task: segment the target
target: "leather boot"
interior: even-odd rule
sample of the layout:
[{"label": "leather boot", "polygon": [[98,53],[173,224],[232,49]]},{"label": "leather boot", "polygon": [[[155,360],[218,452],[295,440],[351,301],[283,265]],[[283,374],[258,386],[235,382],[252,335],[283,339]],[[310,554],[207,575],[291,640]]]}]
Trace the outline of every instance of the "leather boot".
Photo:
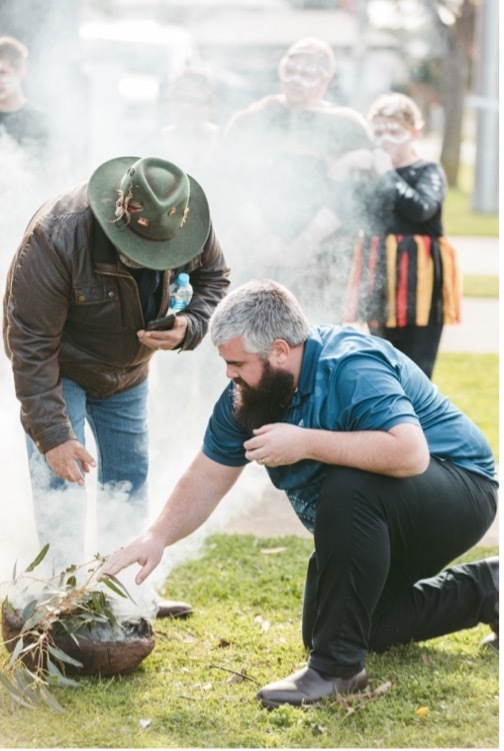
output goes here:
[{"label": "leather boot", "polygon": [[282,680],[268,684],[259,691],[255,698],[268,708],[274,708],[284,704],[289,704],[297,706],[313,704],[323,699],[339,693],[352,693],[366,687],[367,683],[367,677],[364,669],[352,677],[344,678],[321,673],[308,666]]},{"label": "leather boot", "polygon": [[188,603],[169,600],[157,600],[156,604],[157,609],[155,617],[159,619],[164,618],[183,618],[193,614],[193,609]]},{"label": "leather boot", "polygon": [[485,560],[485,562],[489,568],[495,588],[494,619],[490,624],[491,633],[481,641],[481,646],[487,646],[497,650],[499,650],[499,557],[492,557]]}]

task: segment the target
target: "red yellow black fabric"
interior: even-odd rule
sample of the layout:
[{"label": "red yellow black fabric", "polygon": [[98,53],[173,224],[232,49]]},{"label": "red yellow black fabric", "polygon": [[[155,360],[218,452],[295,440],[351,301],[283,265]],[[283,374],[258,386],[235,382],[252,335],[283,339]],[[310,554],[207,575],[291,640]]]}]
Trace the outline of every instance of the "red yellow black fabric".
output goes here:
[{"label": "red yellow black fabric", "polygon": [[385,325],[391,328],[413,325],[422,326],[432,323],[454,324],[461,322],[462,276],[455,249],[445,237],[433,237],[421,235],[389,235],[384,238],[376,236],[360,237],[355,250],[349,283],[347,306],[345,319],[350,322],[364,321],[371,325]]}]

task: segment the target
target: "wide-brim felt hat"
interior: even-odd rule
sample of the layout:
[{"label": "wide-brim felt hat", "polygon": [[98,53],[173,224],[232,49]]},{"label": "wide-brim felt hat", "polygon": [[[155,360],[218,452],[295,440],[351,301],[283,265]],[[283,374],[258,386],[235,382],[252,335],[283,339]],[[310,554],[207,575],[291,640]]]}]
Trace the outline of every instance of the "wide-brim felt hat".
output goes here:
[{"label": "wide-brim felt hat", "polygon": [[173,163],[156,157],[123,156],[112,159],[100,165],[90,177],[87,188],[88,201],[92,212],[107,237],[120,252],[135,262],[148,268],[159,270],[179,267],[193,259],[202,249],[208,237],[210,228],[210,212],[205,194],[199,183]]}]

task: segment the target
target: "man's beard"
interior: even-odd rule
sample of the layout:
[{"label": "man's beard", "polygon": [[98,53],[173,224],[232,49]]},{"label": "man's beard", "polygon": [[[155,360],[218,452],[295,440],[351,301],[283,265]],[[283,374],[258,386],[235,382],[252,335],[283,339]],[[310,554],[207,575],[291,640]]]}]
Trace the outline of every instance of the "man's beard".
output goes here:
[{"label": "man's beard", "polygon": [[293,392],[294,380],[293,374],[285,370],[274,369],[267,360],[263,367],[263,372],[259,384],[255,387],[250,387],[239,378],[235,380],[237,387],[234,393],[233,410],[233,416],[242,427],[251,430],[258,428],[264,425],[280,421],[282,415]]}]

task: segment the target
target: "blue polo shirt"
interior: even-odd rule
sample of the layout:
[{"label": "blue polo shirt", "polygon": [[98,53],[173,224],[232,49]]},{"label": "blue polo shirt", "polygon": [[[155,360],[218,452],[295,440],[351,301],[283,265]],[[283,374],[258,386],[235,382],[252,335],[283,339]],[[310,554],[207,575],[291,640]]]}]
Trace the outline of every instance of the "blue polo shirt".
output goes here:
[{"label": "blue polo shirt", "polygon": [[[364,334],[351,327],[318,326],[311,328],[305,346],[298,386],[282,417],[283,422],[307,428],[340,431],[389,430],[397,424],[410,423],[422,426],[431,455],[486,477],[496,484],[494,459],[489,445],[478,427],[450,402],[412,361],[383,339]],[[330,466],[314,460],[303,460],[294,464],[266,469],[274,485],[286,493],[296,513],[305,526],[312,532],[319,493]],[[241,466],[247,463],[243,443],[253,434],[240,426],[232,417],[232,401],[235,384],[231,382],[222,394],[215,406],[204,436],[203,453],[214,461],[229,466]]]}]

